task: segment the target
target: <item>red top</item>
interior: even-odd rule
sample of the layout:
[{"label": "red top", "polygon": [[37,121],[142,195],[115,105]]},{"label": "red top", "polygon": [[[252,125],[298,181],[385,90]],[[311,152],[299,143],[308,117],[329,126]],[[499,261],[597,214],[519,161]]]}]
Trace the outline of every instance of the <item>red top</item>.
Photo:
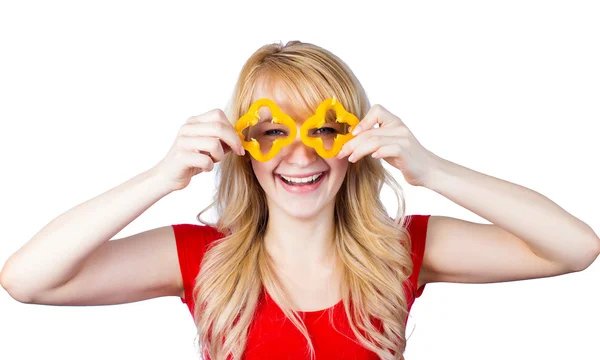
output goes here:
[{"label": "red top", "polygon": [[[250,328],[243,359],[248,360],[274,358],[291,358],[295,359],[308,358],[308,349],[306,340],[300,332],[285,316],[283,312],[266,291],[256,310],[256,317]],[[311,337],[316,354],[316,359],[378,359],[377,355],[359,344],[348,323],[342,301],[330,308],[316,311],[298,312],[300,316],[304,315],[304,322]],[[211,226],[190,224],[173,224],[173,228],[175,233],[179,262],[183,280],[185,299],[180,299],[186,304],[193,317],[194,304],[192,296],[195,279],[199,272],[201,260],[204,254],[207,244],[214,240],[225,236]],[[411,253],[414,269],[412,274],[405,283],[409,312],[416,297],[422,295],[425,285],[417,290],[417,283],[425,247],[427,225],[430,215],[409,215],[407,227],[412,239],[412,249]],[[331,326],[327,310],[332,310],[336,329]]]}]

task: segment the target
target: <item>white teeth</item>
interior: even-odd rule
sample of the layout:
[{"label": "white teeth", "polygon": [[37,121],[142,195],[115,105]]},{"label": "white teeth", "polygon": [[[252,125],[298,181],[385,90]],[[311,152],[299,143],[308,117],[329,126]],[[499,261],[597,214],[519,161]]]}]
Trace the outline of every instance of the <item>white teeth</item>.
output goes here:
[{"label": "white teeth", "polygon": [[313,181],[319,178],[323,173],[322,173],[311,176],[302,178],[297,178],[287,177],[282,175],[280,176],[286,180],[286,181],[296,183],[305,183]]}]

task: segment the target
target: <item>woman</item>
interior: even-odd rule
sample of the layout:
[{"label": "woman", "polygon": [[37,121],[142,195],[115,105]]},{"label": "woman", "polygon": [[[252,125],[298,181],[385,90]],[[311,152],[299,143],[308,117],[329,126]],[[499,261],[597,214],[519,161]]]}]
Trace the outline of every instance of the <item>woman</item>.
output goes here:
[{"label": "woman", "polygon": [[[309,358],[401,359],[406,346],[405,325],[412,303],[428,282],[484,283],[546,277],[582,270],[592,263],[600,251],[600,241],[590,227],[538,193],[449,162],[424,148],[400,119],[379,105],[371,106],[360,83],[343,61],[329,52],[312,44],[292,42],[264,46],[251,56],[241,71],[228,114],[218,109],[191,118],[182,126],[170,151],[156,166],[119,186],[67,212],[50,223],[8,260],[2,271],[2,285],[19,301],[40,304],[73,305],[117,304],[162,296],[180,296],[190,309],[198,329],[199,342],[210,359]],[[336,158],[324,158],[297,138],[265,163],[245,153],[233,124],[257,99],[268,98],[301,126],[321,101],[332,96],[361,120]],[[193,176],[212,169],[217,162],[219,182],[214,201],[219,217],[217,225],[176,224],[151,230],[116,241],[107,241],[163,196],[186,187]],[[478,224],[443,216],[405,215],[402,193],[392,176],[384,169],[381,159],[400,170],[409,184],[429,188],[493,223]],[[77,242],[64,235],[80,231],[77,220],[102,207],[103,223]],[[399,200],[399,212],[392,220],[378,197],[384,182],[391,186]],[[245,135],[265,134],[274,138],[286,135],[281,127],[263,128],[258,124]],[[305,181],[309,176],[314,185],[294,185],[289,182]],[[62,253],[59,258],[47,254]]]}]

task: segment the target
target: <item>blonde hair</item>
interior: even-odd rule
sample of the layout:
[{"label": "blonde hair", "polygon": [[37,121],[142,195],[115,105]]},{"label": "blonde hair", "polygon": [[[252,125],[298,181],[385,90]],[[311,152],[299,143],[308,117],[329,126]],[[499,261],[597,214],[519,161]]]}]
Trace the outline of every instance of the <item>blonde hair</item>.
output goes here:
[{"label": "blonde hair", "polygon": [[[335,251],[343,266],[342,284],[343,306],[353,332],[360,343],[383,359],[402,359],[405,346],[405,324],[408,314],[404,283],[412,272],[409,235],[404,226],[404,197],[400,186],[379,160],[367,156],[355,163],[350,163],[342,185],[335,198]],[[269,213],[265,194],[246,159],[229,152],[214,170],[218,183],[212,203],[198,214],[197,218],[201,223],[216,227],[225,237],[214,241],[205,253],[193,292],[195,302],[194,315],[199,344],[212,359],[241,358],[263,286],[269,289],[269,293],[287,317],[305,337],[310,355],[314,359],[314,348],[301,316],[290,307],[291,303],[274,271],[273,263],[266,252],[263,241]],[[347,65],[332,53],[313,44],[291,41],[286,44],[276,43],[263,46],[250,57],[241,70],[233,96],[225,111],[233,123],[251,106],[253,92],[259,81],[277,81],[283,83],[288,95],[297,99],[306,112],[314,111],[319,103],[326,98],[334,97],[361,120],[371,106],[362,86]],[[391,187],[398,201],[398,209],[395,219],[389,216],[379,196],[384,183]],[[217,224],[209,224],[199,217],[215,204],[218,216]],[[381,321],[383,332],[378,331],[372,322],[373,317]]]}]

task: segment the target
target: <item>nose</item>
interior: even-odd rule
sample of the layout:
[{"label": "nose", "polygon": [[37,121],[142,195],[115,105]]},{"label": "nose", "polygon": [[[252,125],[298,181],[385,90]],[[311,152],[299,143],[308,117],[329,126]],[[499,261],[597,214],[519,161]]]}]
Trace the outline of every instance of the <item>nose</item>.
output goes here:
[{"label": "nose", "polygon": [[300,129],[298,129],[296,137],[292,143],[285,147],[281,149],[282,154],[286,162],[297,165],[300,167],[305,166],[313,162],[317,159],[318,155],[316,151],[312,148],[306,145],[301,141],[300,136]]}]

